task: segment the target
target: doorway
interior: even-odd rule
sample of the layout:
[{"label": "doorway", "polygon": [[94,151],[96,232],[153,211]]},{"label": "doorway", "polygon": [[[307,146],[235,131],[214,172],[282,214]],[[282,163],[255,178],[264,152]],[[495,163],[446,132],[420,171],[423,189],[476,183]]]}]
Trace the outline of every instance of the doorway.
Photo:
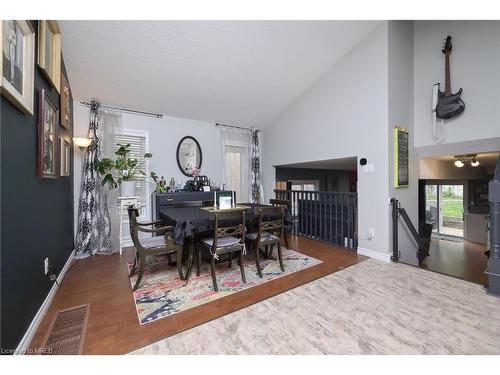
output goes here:
[{"label": "doorway", "polygon": [[425,210],[426,222],[433,225],[433,232],[436,237],[444,237],[449,236],[459,238],[464,238],[464,184],[426,184],[425,189]]}]

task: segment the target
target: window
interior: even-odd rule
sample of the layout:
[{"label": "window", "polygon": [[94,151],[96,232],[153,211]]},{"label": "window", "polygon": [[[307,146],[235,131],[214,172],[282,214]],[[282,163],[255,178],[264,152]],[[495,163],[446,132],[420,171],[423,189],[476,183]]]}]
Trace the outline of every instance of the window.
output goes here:
[{"label": "window", "polygon": [[224,150],[225,152],[225,188],[229,190],[234,190],[236,193],[236,202],[246,202],[248,199],[248,162],[247,150],[245,146],[226,145]]},{"label": "window", "polygon": [[294,180],[296,181],[290,181],[292,185],[292,190],[311,191],[319,191],[319,181],[316,180],[312,181],[298,180]]},{"label": "window", "polygon": [[[115,136],[115,144],[131,144],[130,149],[129,158],[136,158],[140,164],[144,159],[144,154],[148,152],[149,146],[148,132],[144,132],[132,130],[123,130]],[[140,213],[141,218],[146,219],[150,217],[149,209],[150,205],[150,198],[149,187],[147,179],[149,175],[149,168],[147,162],[142,169],[145,175],[138,175],[136,182],[136,194],[139,198],[141,208]],[[117,145],[114,147],[118,149]]]}]

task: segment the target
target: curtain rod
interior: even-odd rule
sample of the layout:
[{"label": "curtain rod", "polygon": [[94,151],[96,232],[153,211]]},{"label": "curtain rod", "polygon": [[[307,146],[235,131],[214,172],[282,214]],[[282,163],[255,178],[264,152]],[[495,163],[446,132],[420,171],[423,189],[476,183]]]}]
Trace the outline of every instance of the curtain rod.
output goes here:
[{"label": "curtain rod", "polygon": [[[160,119],[164,116],[162,114],[158,114],[154,113],[135,110],[134,110],[107,105],[101,104],[100,107],[103,108],[111,109],[129,113],[147,116],[155,117],[159,119]],[[91,103],[83,101],[79,103],[81,104],[88,107],[89,107]]]},{"label": "curtain rod", "polygon": [[[227,125],[219,123],[216,123],[215,126],[218,127],[226,127],[239,129],[251,131],[253,130],[252,128],[242,127],[231,125]],[[255,131],[259,132],[262,130],[255,128]]]}]

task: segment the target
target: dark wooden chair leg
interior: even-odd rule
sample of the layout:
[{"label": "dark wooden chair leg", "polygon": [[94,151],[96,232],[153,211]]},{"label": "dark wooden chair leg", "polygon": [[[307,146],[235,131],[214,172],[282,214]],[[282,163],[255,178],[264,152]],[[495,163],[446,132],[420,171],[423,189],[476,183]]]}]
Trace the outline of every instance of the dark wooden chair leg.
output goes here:
[{"label": "dark wooden chair leg", "polygon": [[273,258],[274,246],[276,245],[272,244],[270,245],[269,246],[269,252],[267,253],[267,257],[268,259],[272,259]]},{"label": "dark wooden chair leg", "polygon": [[176,261],[178,273],[181,280],[185,279],[184,278],[182,267],[182,257],[183,251],[182,247],[179,247],[176,252]]},{"label": "dark wooden chair leg", "polygon": [[258,275],[261,279],[263,277],[260,265],[259,256],[259,252],[260,250],[258,244],[256,244],[255,247],[256,247],[255,252],[256,265],[258,274]]},{"label": "dark wooden chair leg", "polygon": [[216,275],[215,270],[215,260],[213,256],[211,258],[211,271],[212,279],[213,283],[214,291],[218,292],[219,291],[217,283]]},{"label": "dark wooden chair leg", "polygon": [[144,267],[145,259],[144,257],[141,257],[139,261],[140,264],[139,265],[138,277],[133,289],[133,291],[136,291],[138,288],[142,279],[144,271]]},{"label": "dark wooden chair leg", "polygon": [[244,283],[246,283],[246,277],[243,262],[243,251],[240,251],[239,261],[240,265],[240,269],[242,281]]},{"label": "dark wooden chair leg", "polygon": [[132,267],[129,273],[129,276],[127,277],[131,278],[135,273],[136,271],[137,259],[137,255],[138,257],[137,252],[134,258],[134,262]]},{"label": "dark wooden chair leg", "polygon": [[283,271],[281,272],[285,272],[285,269],[282,256],[282,250],[281,245],[282,244],[278,243],[278,256],[281,270]]},{"label": "dark wooden chair leg", "polygon": [[285,230],[284,237],[285,246],[287,249],[291,249],[290,248],[288,240],[288,232],[287,234]]},{"label": "dark wooden chair leg", "polygon": [[197,246],[197,269],[196,276],[199,276],[201,271],[201,247],[198,243]]},{"label": "dark wooden chair leg", "polygon": [[[175,265],[174,264],[173,259],[172,261],[172,256],[169,252],[167,255],[167,257],[168,265],[171,266]],[[177,255],[176,257],[176,261],[178,264],[179,260],[179,258]]]},{"label": "dark wooden chair leg", "polygon": [[228,268],[232,268],[232,264],[233,252],[230,252],[229,255],[229,259]]},{"label": "dark wooden chair leg", "polygon": [[195,245],[193,242],[189,248],[187,260],[187,268],[185,278],[186,283],[189,281],[191,274],[193,266],[194,258]]}]

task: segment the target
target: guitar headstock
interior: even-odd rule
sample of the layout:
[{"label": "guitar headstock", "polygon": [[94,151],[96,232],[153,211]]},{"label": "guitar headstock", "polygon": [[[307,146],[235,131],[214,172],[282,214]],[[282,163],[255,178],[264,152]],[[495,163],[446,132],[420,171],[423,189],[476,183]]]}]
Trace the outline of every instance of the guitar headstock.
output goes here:
[{"label": "guitar headstock", "polygon": [[443,45],[442,51],[444,54],[449,53],[450,53],[452,49],[451,36],[448,35]]}]

